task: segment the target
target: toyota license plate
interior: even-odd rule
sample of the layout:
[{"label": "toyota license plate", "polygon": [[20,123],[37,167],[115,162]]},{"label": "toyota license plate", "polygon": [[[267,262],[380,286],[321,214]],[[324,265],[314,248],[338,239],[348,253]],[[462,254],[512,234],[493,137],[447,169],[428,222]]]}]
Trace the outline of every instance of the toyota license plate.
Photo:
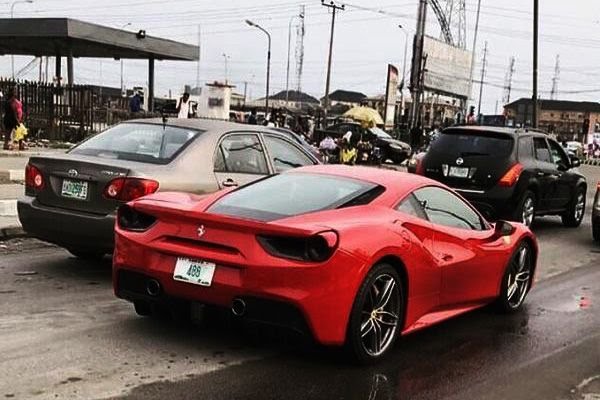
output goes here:
[{"label": "toyota license plate", "polygon": [[449,175],[450,177],[463,178],[467,178],[469,175],[469,168],[465,167],[459,167],[451,166],[449,170]]},{"label": "toyota license plate", "polygon": [[190,283],[202,286],[211,286],[214,273],[215,272],[216,264],[198,260],[194,260],[186,258],[178,258],[175,267],[173,275],[173,280]]},{"label": "toyota license plate", "polygon": [[86,200],[88,195],[88,182],[82,181],[77,181],[64,179],[62,183],[62,187],[61,194],[64,197],[80,200]]}]

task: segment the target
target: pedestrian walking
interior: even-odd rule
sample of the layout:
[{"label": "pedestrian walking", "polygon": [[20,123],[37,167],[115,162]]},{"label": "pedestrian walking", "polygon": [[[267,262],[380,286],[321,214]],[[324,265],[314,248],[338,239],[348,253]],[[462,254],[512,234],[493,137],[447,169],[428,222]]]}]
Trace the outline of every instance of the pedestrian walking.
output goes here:
[{"label": "pedestrian walking", "polygon": [[21,102],[18,98],[18,89],[15,87],[9,89],[5,100],[3,104],[3,122],[5,130],[4,144],[3,148],[6,150],[13,150],[13,142],[17,139],[19,150],[25,150],[24,140],[24,136],[15,139],[15,133],[18,127],[22,124],[23,118],[23,107]]},{"label": "pedestrian walking", "polygon": [[137,113],[141,111],[141,98],[140,93],[136,91],[130,100],[129,106],[130,108],[130,112],[135,113]]},{"label": "pedestrian walking", "polygon": [[178,102],[177,109],[178,114],[178,118],[186,119],[190,117],[191,106],[189,97],[190,99],[190,94],[186,92],[185,92]]},{"label": "pedestrian walking", "polygon": [[252,109],[249,117],[247,123],[251,125],[257,125],[257,114],[256,109]]},{"label": "pedestrian walking", "polygon": [[477,123],[477,119],[475,115],[475,107],[473,106],[471,106],[469,113],[467,117],[467,124],[472,125],[478,124]]},{"label": "pedestrian walking", "polygon": [[357,148],[353,145],[352,140],[352,133],[353,132],[349,131],[342,137],[342,141],[340,146],[340,150],[339,159],[342,164],[349,165],[353,165],[356,163],[358,154]]}]

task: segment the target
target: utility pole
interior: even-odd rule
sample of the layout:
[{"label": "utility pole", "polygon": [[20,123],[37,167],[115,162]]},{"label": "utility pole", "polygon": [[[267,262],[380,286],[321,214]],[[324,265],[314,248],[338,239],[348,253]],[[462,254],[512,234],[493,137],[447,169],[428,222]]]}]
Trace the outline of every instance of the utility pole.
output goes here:
[{"label": "utility pole", "polygon": [[483,91],[484,80],[486,71],[487,63],[488,42],[486,40],[485,44],[483,56],[482,66],[481,73],[481,78],[479,95],[478,112],[478,114],[477,112],[478,118],[481,114],[481,110]]},{"label": "utility pole", "polygon": [[419,115],[421,96],[422,94],[424,70],[424,56],[423,52],[427,10],[428,4],[428,0],[420,0],[419,5],[416,32],[413,44],[413,52],[410,87],[412,101],[410,113],[410,128],[415,127],[419,122]]},{"label": "utility pole", "polygon": [[[477,45],[477,39],[479,26],[480,16],[481,4],[481,0],[478,0],[478,3],[476,17],[476,21],[473,39],[472,54],[470,71],[469,88],[469,93],[470,99],[472,99],[473,85],[473,81],[475,65],[475,53]],[[468,111],[468,102],[466,102],[465,114],[466,115]]]},{"label": "utility pole", "polygon": [[515,63],[516,61],[514,56],[510,58],[509,62],[509,66],[505,79],[504,91],[503,102],[505,105],[509,103],[510,103],[511,94],[512,88],[512,83],[513,77],[515,70]]},{"label": "utility pole", "polygon": [[560,78],[560,55],[556,55],[556,61],[554,75],[552,79],[552,81],[551,100],[555,100],[556,94],[558,91],[558,85]]},{"label": "utility pole", "polygon": [[322,5],[332,10],[331,30],[330,35],[330,39],[328,61],[327,73],[326,82],[324,108],[326,116],[329,109],[329,97],[330,85],[331,69],[332,57],[333,45],[335,22],[335,17],[338,10],[342,11],[346,8],[344,4],[340,5],[336,5],[333,0],[326,4],[325,0],[320,0],[322,1]]},{"label": "utility pole", "polygon": [[201,26],[202,25],[198,24],[198,57],[196,75],[196,89],[198,90],[197,95],[200,95],[200,91],[199,93],[200,87],[200,70],[201,64],[200,66],[201,60]]},{"label": "utility pole", "polygon": [[300,12],[301,18],[297,29],[296,44],[295,54],[296,56],[296,77],[297,91],[302,93],[302,80],[304,60],[304,48],[305,26],[305,5],[300,5]]},{"label": "utility pole", "polygon": [[246,104],[247,96],[248,82],[246,81],[244,81],[244,108]]},{"label": "utility pole", "polygon": [[533,106],[532,119],[532,127],[537,129],[538,125],[538,48],[539,26],[539,0],[534,0],[533,8],[534,7],[533,14],[534,12],[533,31],[533,95],[532,102]]}]

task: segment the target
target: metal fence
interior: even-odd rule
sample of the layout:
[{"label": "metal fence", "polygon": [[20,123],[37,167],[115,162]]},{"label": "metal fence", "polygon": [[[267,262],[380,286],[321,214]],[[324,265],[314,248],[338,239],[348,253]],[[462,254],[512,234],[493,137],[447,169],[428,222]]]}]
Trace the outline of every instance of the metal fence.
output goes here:
[{"label": "metal fence", "polygon": [[154,116],[154,114],[133,114],[128,111],[128,98],[121,96],[120,90],[95,86],[76,85],[70,86],[59,86],[51,83],[20,81],[0,78],[0,89],[5,95],[11,87],[17,87],[18,95],[23,104],[25,124],[30,132],[30,138],[77,142],[89,135],[100,131],[111,125],[127,119]]}]

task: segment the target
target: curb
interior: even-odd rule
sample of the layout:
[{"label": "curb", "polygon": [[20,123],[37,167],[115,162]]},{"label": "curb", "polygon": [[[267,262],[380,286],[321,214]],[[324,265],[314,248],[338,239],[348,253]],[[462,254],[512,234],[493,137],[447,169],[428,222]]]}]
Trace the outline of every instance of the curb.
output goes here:
[{"label": "curb", "polygon": [[10,227],[0,228],[0,241],[4,241],[16,238],[26,237],[28,236],[21,226],[8,226]]},{"label": "curb", "polygon": [[24,169],[7,169],[5,170],[0,170],[0,183],[19,183],[25,181],[25,173]]},{"label": "curb", "polygon": [[17,200],[0,200],[0,217],[13,217],[17,216]]}]

